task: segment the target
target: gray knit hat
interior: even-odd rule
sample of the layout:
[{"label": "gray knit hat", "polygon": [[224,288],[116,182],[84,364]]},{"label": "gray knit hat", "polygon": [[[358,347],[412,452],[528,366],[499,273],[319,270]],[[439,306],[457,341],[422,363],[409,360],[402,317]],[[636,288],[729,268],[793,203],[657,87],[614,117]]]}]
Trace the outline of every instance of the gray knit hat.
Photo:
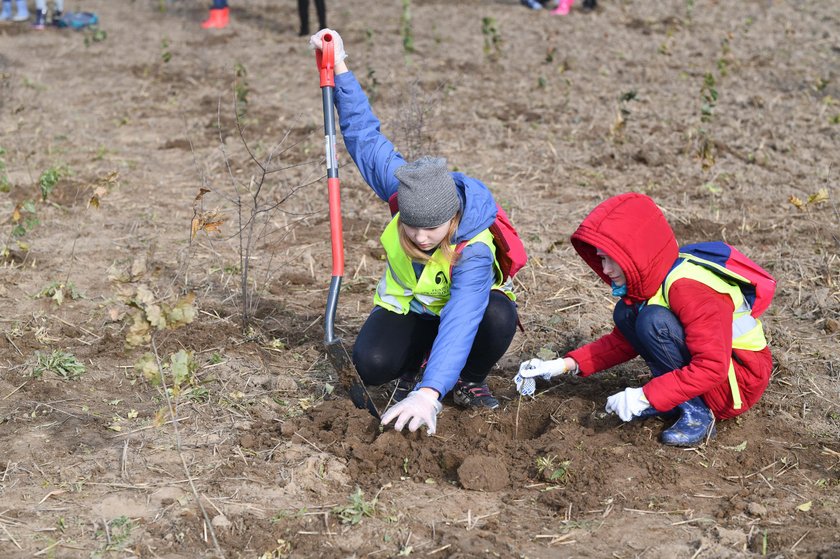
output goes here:
[{"label": "gray knit hat", "polygon": [[460,202],[455,183],[447,168],[445,158],[426,156],[398,168],[394,174],[400,182],[398,190],[398,203],[400,214],[400,222],[411,227],[432,228],[442,225],[453,217],[460,208]]}]

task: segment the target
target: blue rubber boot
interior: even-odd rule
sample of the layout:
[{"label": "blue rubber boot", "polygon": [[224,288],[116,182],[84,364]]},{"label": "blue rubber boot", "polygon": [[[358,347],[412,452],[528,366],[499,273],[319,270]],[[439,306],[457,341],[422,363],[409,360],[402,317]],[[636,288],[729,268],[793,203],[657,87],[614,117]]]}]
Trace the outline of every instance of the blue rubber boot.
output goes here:
[{"label": "blue rubber boot", "polygon": [[16,5],[17,10],[15,15],[11,18],[13,22],[23,22],[28,20],[30,16],[27,4],[27,0],[17,0]]},{"label": "blue rubber boot", "polygon": [[716,433],[713,414],[701,397],[696,397],[680,405],[676,408],[681,413],[680,418],[669,428],[661,433],[661,442],[667,445],[683,447],[690,447],[698,445],[708,437],[714,437]]},{"label": "blue rubber boot", "polygon": [[669,411],[661,412],[652,406],[644,410],[638,415],[633,418],[635,420],[642,420],[654,417],[661,417],[665,419],[676,419],[679,415],[679,409],[675,408]]},{"label": "blue rubber boot", "polygon": [[537,0],[520,0],[521,4],[526,7],[533,10],[539,10],[543,9],[542,4]]},{"label": "blue rubber boot", "polygon": [[0,10],[0,21],[9,21],[12,16],[12,7],[11,0],[2,0],[2,10]]}]

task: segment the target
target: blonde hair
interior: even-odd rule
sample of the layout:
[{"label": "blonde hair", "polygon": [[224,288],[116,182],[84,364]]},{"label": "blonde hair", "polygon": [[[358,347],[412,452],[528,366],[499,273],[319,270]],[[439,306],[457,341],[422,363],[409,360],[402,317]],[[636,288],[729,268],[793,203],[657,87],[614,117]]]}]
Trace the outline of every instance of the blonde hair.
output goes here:
[{"label": "blonde hair", "polygon": [[[459,255],[455,252],[452,246],[454,238],[460,223],[460,211],[450,220],[448,230],[444,239],[437,248],[439,248],[443,257],[450,262],[452,266],[456,265]],[[411,259],[426,264],[431,256],[415,245],[406,232],[404,224],[398,218],[398,231],[399,241],[402,249]]]}]

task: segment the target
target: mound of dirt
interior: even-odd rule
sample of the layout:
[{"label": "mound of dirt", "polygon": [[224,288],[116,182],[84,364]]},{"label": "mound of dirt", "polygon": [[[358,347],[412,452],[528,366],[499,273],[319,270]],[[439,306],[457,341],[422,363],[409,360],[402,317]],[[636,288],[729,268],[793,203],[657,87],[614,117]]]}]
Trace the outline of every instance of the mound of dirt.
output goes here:
[{"label": "mound of dirt", "polygon": [[506,487],[509,482],[509,475],[507,470],[503,463],[496,458],[487,456],[470,455],[466,458],[457,471],[459,483],[466,489],[484,491],[498,491]]}]

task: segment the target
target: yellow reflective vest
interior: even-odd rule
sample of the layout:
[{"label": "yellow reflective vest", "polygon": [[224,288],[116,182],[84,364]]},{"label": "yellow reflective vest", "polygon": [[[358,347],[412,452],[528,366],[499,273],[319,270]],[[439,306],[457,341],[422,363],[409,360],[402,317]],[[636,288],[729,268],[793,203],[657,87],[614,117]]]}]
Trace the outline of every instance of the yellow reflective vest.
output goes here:
[{"label": "yellow reflective vest", "polygon": [[[405,314],[409,313],[411,300],[415,299],[427,310],[438,317],[450,297],[451,262],[443,256],[439,248],[434,251],[425,265],[419,279],[415,273],[411,259],[400,246],[397,213],[379,238],[386,254],[386,268],[376,290],[374,304],[396,313]],[[510,279],[502,285],[502,274],[498,263],[495,259],[496,249],[490,230],[485,229],[467,242],[467,245],[482,243],[487,245],[494,257],[494,266],[496,278],[492,288],[503,291],[511,300],[515,300]],[[453,252],[457,245],[451,245]]]},{"label": "yellow reflective vest", "polygon": [[[695,257],[681,252],[679,256],[684,260],[671,271],[657,293],[646,302],[651,305],[659,305],[670,309],[667,298],[667,294],[672,284],[679,279],[686,278],[692,279],[710,287],[720,293],[728,295],[732,300],[735,308],[732,324],[732,348],[737,349],[759,351],[765,348],[767,344],[761,321],[750,315],[751,309],[739,287],[735,284],[728,281],[723,277],[700,265],[692,262]],[[730,356],[728,380],[732,392],[734,409],[741,409],[743,404],[737,382],[733,360]],[[721,273],[734,274],[730,271],[723,270]]]}]

